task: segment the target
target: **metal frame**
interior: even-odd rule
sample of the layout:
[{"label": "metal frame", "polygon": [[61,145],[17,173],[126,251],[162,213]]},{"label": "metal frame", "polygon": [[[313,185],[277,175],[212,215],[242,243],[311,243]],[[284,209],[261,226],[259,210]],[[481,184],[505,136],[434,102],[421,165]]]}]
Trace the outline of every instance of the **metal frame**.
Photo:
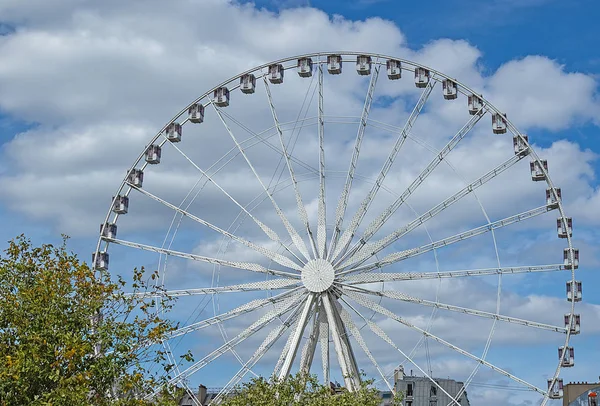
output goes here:
[{"label": "metal frame", "polygon": [[[484,360],[494,329],[490,333],[483,357],[476,356],[407,322],[378,303],[367,299],[369,295],[478,316],[497,320],[565,334],[564,347],[569,345],[571,329],[505,316],[499,314],[425,300],[393,291],[374,291],[358,287],[367,283],[525,273],[564,271],[565,265],[542,265],[485,269],[416,273],[367,273],[374,269],[392,266],[399,261],[467,239],[557,209],[563,222],[567,219],[562,202],[540,158],[531,147],[527,138],[506,118],[506,128],[527,148],[527,153],[517,154],[411,222],[376,242],[370,241],[397,210],[451,152],[485,114],[503,114],[495,106],[459,81],[429,67],[396,57],[373,53],[336,51],[300,55],[270,62],[237,75],[210,89],[180,111],[147,143],[162,148],[167,142],[196,168],[205,180],[201,188],[209,182],[215,186],[265,233],[286,255],[237,235],[235,230],[225,230],[189,212],[187,207],[178,206],[131,183],[125,178],[113,196],[129,196],[134,190],[225,238],[240,243],[287,270],[274,269],[257,263],[233,261],[176,251],[165,241],[161,247],[104,236],[102,227],[95,253],[107,252],[111,243],[161,254],[166,258],[173,256],[263,274],[276,279],[223,286],[163,291],[167,296],[213,296],[222,293],[280,290],[284,292],[270,298],[253,300],[232,310],[183,327],[171,333],[167,339],[173,339],[212,325],[221,326],[223,322],[268,306],[273,308],[247,328],[207,356],[182,372],[177,364],[172,383],[184,383],[190,375],[231,351],[242,364],[242,368],[221,392],[219,399],[239,382],[288,329],[292,328],[275,370],[281,380],[291,372],[296,355],[301,351],[300,370],[310,371],[317,345],[320,345],[324,380],[328,382],[330,370],[329,349],[331,337],[347,388],[355,391],[360,385],[359,370],[349,337],[353,337],[389,387],[391,387],[347,309],[351,310],[377,335],[397,350],[436,384],[408,355],[398,348],[385,332],[347,301],[346,296],[369,310],[392,319],[542,395],[542,406],[547,403],[551,392],[539,388]],[[405,235],[517,163],[527,155],[540,165],[549,189],[557,202],[487,224],[426,245],[390,254],[380,260],[376,255]],[[449,80],[456,84],[458,93],[468,96],[476,93],[483,106],[452,138],[406,190],[367,227],[359,239],[356,234],[364,217],[400,151],[436,83]],[[370,57],[372,69],[346,180],[337,206],[332,234],[327,242],[325,194],[327,175],[325,157],[324,73],[327,55],[341,55],[341,62],[355,63],[357,55]],[[400,61],[401,70],[412,72],[421,68],[430,72],[429,80],[404,127],[397,132],[398,138],[370,191],[361,203],[346,229],[342,229],[365,129],[369,124],[376,125],[369,117],[380,69],[389,60]],[[234,151],[242,156],[263,190],[263,201],[268,198],[292,241],[292,246],[252,213],[250,206],[241,204],[214,180],[214,175],[230,161],[223,163],[224,157],[208,169],[199,168],[179,147],[168,140],[164,131],[175,122],[183,127],[190,121],[186,116],[190,107],[197,104],[202,105],[206,114],[211,106],[235,145]],[[285,146],[283,130],[287,124],[279,121],[268,79],[268,66],[281,65],[283,70],[296,69],[296,60],[311,57],[317,74],[318,106],[316,120],[319,149],[319,167],[315,169],[298,160]],[[253,136],[241,142],[227,122],[236,122],[223,107],[217,107],[212,100],[213,90],[226,86],[230,93],[239,88],[239,78],[248,74],[262,78],[274,126],[259,134],[243,128]],[[283,183],[271,187],[264,184],[245,151],[252,144],[265,144],[283,157],[289,176],[286,184],[293,188],[299,214],[307,234],[308,245],[293,226],[275,200],[273,191]],[[304,175],[297,175],[293,168],[293,163],[303,166],[319,176],[317,227],[315,239],[298,185]],[[329,261],[335,270],[335,280],[325,292],[309,292],[302,283],[301,275],[306,262],[318,258]],[[251,358],[244,362],[235,351],[235,347],[287,313],[287,319],[271,330]],[[146,169],[145,148],[127,172]],[[114,198],[103,224],[115,224],[121,214],[112,212]],[[293,122],[293,132],[301,121],[300,130],[312,122],[306,116]],[[547,386],[553,387],[561,370],[560,360]],[[567,250],[573,251],[571,234],[566,234]],[[301,343],[307,329],[311,329],[303,347]],[[574,315],[575,301],[571,301],[570,316]],[[267,140],[275,135],[279,142],[274,144]],[[570,269],[573,284],[576,269]],[[376,258],[375,262],[363,264],[371,258]]]}]

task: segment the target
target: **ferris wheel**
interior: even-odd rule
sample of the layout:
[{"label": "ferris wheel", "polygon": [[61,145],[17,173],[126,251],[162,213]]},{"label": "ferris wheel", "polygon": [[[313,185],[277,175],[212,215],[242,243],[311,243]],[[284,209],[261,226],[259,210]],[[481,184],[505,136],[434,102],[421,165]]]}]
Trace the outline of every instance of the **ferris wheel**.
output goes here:
[{"label": "ferris wheel", "polygon": [[[562,397],[561,368],[575,365],[571,336],[580,333],[580,317],[573,306],[582,299],[582,283],[575,278],[580,253],[572,244],[572,220],[563,209],[560,190],[550,179],[548,162],[537,155],[524,135],[489,101],[469,87],[437,70],[411,61],[373,53],[339,52],[294,56],[255,67],[212,88],[184,108],[149,141],[126,174],[110,205],[93,258],[94,269],[108,272],[110,260],[142,255],[159,270],[165,294],[179,298],[171,314],[182,324],[162,344],[174,361],[179,347],[193,348],[195,362],[178,362],[169,382],[186,386],[191,395],[193,378],[205,371],[232,376],[213,401],[217,403],[248,375],[257,373],[283,378],[296,371],[317,372],[327,385],[336,373],[351,392],[360,386],[362,368],[371,371],[393,392],[390,365],[410,364],[453,404],[459,405],[476,373],[487,370],[539,396],[543,404]],[[529,382],[487,356],[499,324],[551,335],[559,351],[548,355],[553,361],[545,382]],[[502,314],[502,280],[551,276],[552,283],[566,284],[565,312],[550,323]],[[549,256],[559,260],[541,264],[524,250],[517,264],[502,266],[499,251],[501,232],[527,235],[531,223],[538,230],[552,229],[555,240],[564,242],[562,251]],[[459,393],[449,393],[419,360],[432,345],[472,363],[473,367]],[[469,284],[471,280],[497,281],[492,311],[440,301],[443,284]],[[474,353],[456,340],[456,325],[450,338],[434,332],[436,318],[445,313],[487,322],[480,352]],[[463,143],[498,142],[491,147],[499,158],[476,170],[467,164]],[[536,208],[519,209],[524,198],[499,191],[516,181],[540,199]],[[437,109],[446,109],[445,135],[427,139],[425,132],[437,128],[428,117]],[[503,199],[490,210],[484,206],[485,195],[498,192]],[[469,267],[440,270],[438,256]],[[479,254],[487,256],[493,265],[478,268],[470,259]],[[415,317],[415,307],[428,310],[425,317]],[[162,221],[166,234],[153,238]],[[419,339],[408,344],[403,335],[413,334]],[[409,109],[396,103],[401,99],[413,103]],[[449,131],[457,116],[465,121]],[[427,299],[417,293],[429,291],[434,297]],[[403,333],[390,333],[391,325]],[[420,128],[417,119],[427,120]]]}]

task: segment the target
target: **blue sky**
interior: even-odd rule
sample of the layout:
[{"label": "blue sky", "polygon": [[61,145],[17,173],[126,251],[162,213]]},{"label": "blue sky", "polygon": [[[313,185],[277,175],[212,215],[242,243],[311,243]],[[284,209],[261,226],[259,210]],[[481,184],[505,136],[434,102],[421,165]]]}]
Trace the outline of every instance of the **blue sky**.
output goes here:
[{"label": "blue sky", "polygon": [[[16,0],[0,3],[0,54],[6,57],[0,68],[0,139],[2,147],[0,215],[3,241],[24,232],[36,242],[59,242],[61,232],[72,236],[71,248],[87,261],[96,244],[98,227],[126,170],[161,127],[192,100],[225,79],[262,63],[300,53],[333,50],[381,52],[427,64],[476,89],[503,111],[527,135],[538,153],[549,161],[551,178],[562,188],[567,215],[574,217],[574,245],[581,249],[581,267],[576,276],[584,282],[581,335],[573,338],[577,367],[563,370],[564,381],[595,381],[600,355],[597,345],[600,334],[600,298],[594,291],[600,259],[600,186],[599,182],[600,52],[597,46],[599,5],[592,1],[523,0],[396,2],[390,0],[230,2],[223,0],[128,3],[60,0],[51,7],[41,0],[25,4]],[[448,160],[455,167],[442,166],[380,232],[388,234],[512,155],[511,135],[491,136],[488,117],[484,117]],[[455,102],[443,101],[436,87],[398,159],[366,219],[370,221],[410,183],[432,156],[419,142],[439,150],[469,118],[464,97]],[[341,76],[325,75],[325,109],[331,116],[326,138],[330,182],[327,197],[330,228],[356,133],[356,123],[340,124],[338,116],[360,117],[369,77],[358,77],[347,63]],[[405,71],[401,81],[378,80],[371,117],[374,125],[367,127],[358,173],[348,211],[353,215],[397,137],[376,124],[381,121],[401,128],[420,94]],[[559,339],[520,327],[497,326],[488,359],[542,389],[554,366]],[[559,326],[567,304],[564,297],[565,272],[503,277],[502,313]],[[518,226],[496,231],[500,259],[504,266],[560,263],[565,242],[556,238],[554,212]],[[476,194],[493,221],[543,204],[544,184],[530,181],[526,159]],[[422,298],[494,312],[498,281],[481,278],[472,280],[393,283],[387,287]],[[490,233],[451,247],[408,260],[388,271],[433,271],[438,266],[443,271],[497,266]],[[175,148],[165,144],[163,163],[146,170],[145,189],[174,204],[181,202],[190,190],[197,191],[198,174]],[[132,194],[131,212],[118,220],[120,238],[161,247],[175,213],[163,205]],[[209,183],[189,205],[189,212],[272,250],[281,249],[258,231],[250,219],[236,220],[240,210]],[[389,253],[417,246],[481,225],[485,220],[475,199],[470,197],[382,252]],[[201,127],[186,125],[179,148],[205,169],[234,146],[212,110]],[[186,218],[173,242],[173,250],[273,265],[237,243],[220,252],[224,239]],[[492,322],[437,311],[430,331],[481,355]],[[281,122],[294,121],[317,84],[313,79],[302,80],[290,71],[283,86],[271,86]],[[230,164],[214,178],[243,205],[265,196],[240,155],[232,157]],[[227,112],[256,132],[273,125],[261,79],[254,96],[243,97],[235,90]],[[172,317],[183,323],[208,317],[265,294],[248,293],[220,297],[218,305],[185,297]],[[214,267],[181,259],[168,260],[167,285],[171,289],[211,286]],[[434,375],[466,379],[474,366],[439,344],[429,343]],[[472,404],[523,406],[538,399],[530,394],[475,385],[468,390]],[[124,273],[133,266],[163,267],[156,255],[120,247],[111,247],[111,272]],[[283,131],[287,140],[295,140],[294,158],[317,167],[315,129],[306,125],[298,133]],[[240,366],[230,355],[213,369],[201,370],[190,383],[223,386]],[[274,168],[280,157],[261,142],[247,150],[263,180],[276,179]],[[318,181],[300,165],[295,166],[310,220],[316,222]],[[182,340],[196,352],[198,359],[223,341],[216,328]],[[402,360],[364,327],[365,338],[387,372]],[[389,300],[384,303],[416,324],[428,322],[431,309]],[[376,322],[410,351],[421,337],[377,316]],[[302,229],[290,183],[274,195],[293,224]],[[264,280],[264,276],[231,269],[221,270],[220,285]],[[287,235],[267,199],[252,211],[280,234]],[[482,371],[473,382],[515,386],[489,370]],[[268,355],[255,371],[268,374],[278,355]],[[234,319],[225,328],[230,336],[248,325]],[[249,357],[260,342],[255,340],[239,351],[242,358]],[[369,374],[377,374],[363,354],[358,358]],[[253,138],[230,120],[232,132]],[[309,97],[307,111],[316,112],[316,99]],[[427,362],[422,347],[418,347],[416,361]]]}]

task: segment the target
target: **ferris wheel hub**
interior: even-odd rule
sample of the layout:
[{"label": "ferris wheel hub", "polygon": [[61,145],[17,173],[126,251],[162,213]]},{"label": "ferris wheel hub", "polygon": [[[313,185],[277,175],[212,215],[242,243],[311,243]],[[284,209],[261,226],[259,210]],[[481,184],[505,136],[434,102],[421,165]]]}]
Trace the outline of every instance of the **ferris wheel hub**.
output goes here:
[{"label": "ferris wheel hub", "polygon": [[301,278],[303,283],[307,290],[314,293],[320,293],[325,291],[330,288],[333,284],[335,276],[335,271],[333,265],[328,261],[324,259],[313,259],[306,263],[302,270]]}]

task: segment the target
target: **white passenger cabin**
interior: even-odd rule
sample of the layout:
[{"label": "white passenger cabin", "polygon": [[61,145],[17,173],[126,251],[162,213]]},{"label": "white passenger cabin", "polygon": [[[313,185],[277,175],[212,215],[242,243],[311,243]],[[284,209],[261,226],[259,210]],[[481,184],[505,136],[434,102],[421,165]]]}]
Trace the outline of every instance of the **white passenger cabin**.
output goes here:
[{"label": "white passenger cabin", "polygon": [[327,57],[327,69],[330,74],[341,74],[342,72],[342,59],[340,55],[332,54]]},{"label": "white passenger cabin", "polygon": [[359,55],[358,57],[357,55],[356,65],[356,69],[358,74],[361,75],[367,75],[371,74],[372,61],[370,56],[364,55]]},{"label": "white passenger cabin", "polygon": [[[550,207],[548,208],[554,209],[558,208],[558,203],[561,199],[561,189],[559,188],[548,188],[550,189],[546,189],[546,204]],[[555,196],[554,190],[556,191],[556,195]]]},{"label": "white passenger cabin", "polygon": [[429,82],[430,78],[430,74],[429,70],[426,69],[421,67],[416,67],[414,73],[415,79],[415,83],[416,87],[421,88],[425,88]]},{"label": "white passenger cabin", "polygon": [[240,77],[240,90],[245,94],[251,94],[255,92],[256,82],[256,78],[254,74],[245,74]]},{"label": "white passenger cabin", "polygon": [[117,225],[113,223],[105,223],[100,225],[100,231],[102,236],[108,238],[112,239],[116,238],[117,232]]},{"label": "white passenger cabin", "polygon": [[564,316],[565,328],[569,329],[571,334],[575,335],[580,333],[580,320],[581,318],[579,314],[574,314],[572,318],[570,314],[565,314]]},{"label": "white passenger cabin", "polygon": [[302,58],[298,59],[297,64],[297,71],[299,76],[302,77],[311,77],[312,75],[313,63],[311,58],[305,57],[306,58]]},{"label": "white passenger cabin", "polygon": [[141,188],[143,184],[143,171],[140,169],[136,169],[134,168],[129,171],[127,178],[127,182],[134,186]]},{"label": "white passenger cabin", "polygon": [[109,255],[107,252],[103,251],[101,252],[92,254],[92,262],[94,265],[95,269],[104,271],[108,270],[109,264]]},{"label": "white passenger cabin", "polygon": [[595,392],[590,392],[588,395],[588,406],[598,406],[598,394]]},{"label": "white passenger cabin", "polygon": [[496,134],[502,134],[506,133],[507,124],[506,121],[506,114],[493,113],[492,118],[492,125],[493,133]]},{"label": "white passenger cabin", "polygon": [[189,107],[188,112],[188,117],[189,121],[196,124],[201,123],[203,122],[204,118],[204,107],[200,102]]},{"label": "white passenger cabin", "polygon": [[544,181],[546,180],[546,176],[542,168],[547,172],[548,170],[548,165],[547,160],[541,160],[541,166],[538,161],[534,161],[530,162],[530,168],[531,176],[533,181]]},{"label": "white passenger cabin", "polygon": [[149,146],[148,147],[145,153],[145,160],[150,164],[159,164],[161,159],[161,147],[158,145],[154,144]]},{"label": "white passenger cabin", "polygon": [[268,71],[268,78],[271,83],[275,84],[279,84],[283,83],[284,75],[284,68],[282,64],[273,64],[269,66]]},{"label": "white passenger cabin", "polygon": [[582,299],[582,282],[580,281],[575,281],[575,286],[573,290],[573,281],[567,281],[566,286],[567,296],[567,300],[570,301],[580,302]]},{"label": "white passenger cabin", "polygon": [[559,378],[554,382],[554,385],[552,385],[552,379],[548,379],[548,388],[549,398],[552,399],[560,399],[563,397],[564,393],[564,388],[563,379]]},{"label": "white passenger cabin", "polygon": [[522,139],[520,136],[516,135],[514,136],[513,137],[513,143],[514,151],[515,155],[525,155],[529,154],[528,140],[528,136],[523,134]]},{"label": "white passenger cabin", "polygon": [[565,268],[568,269],[578,269],[579,259],[579,250],[574,248],[573,249],[565,248],[563,252],[564,264]]},{"label": "white passenger cabin", "polygon": [[572,237],[572,218],[568,217],[570,218],[566,218],[566,222],[561,218],[557,218],[557,229],[558,237],[561,238],[567,238],[567,236]]},{"label": "white passenger cabin", "polygon": [[129,198],[126,196],[117,195],[116,197],[113,197],[113,207],[112,211],[117,214],[126,214],[128,211]]},{"label": "white passenger cabin", "polygon": [[469,113],[470,115],[474,115],[478,113],[483,107],[483,103],[482,98],[481,98],[474,94],[472,94],[468,96],[468,107]]},{"label": "white passenger cabin", "polygon": [[167,126],[166,131],[166,136],[169,141],[173,143],[180,142],[181,140],[182,132],[182,128],[181,124],[177,123],[171,123]]},{"label": "white passenger cabin", "polygon": [[391,59],[387,60],[386,64],[387,74],[389,79],[392,80],[396,80],[401,78],[401,62],[397,60]]},{"label": "white passenger cabin", "polygon": [[216,89],[215,89],[213,93],[213,102],[216,106],[221,107],[225,107],[229,106],[230,97],[230,93],[227,87],[220,87]]},{"label": "white passenger cabin", "polygon": [[569,346],[566,347],[562,346],[558,349],[559,356],[559,360],[561,360],[561,365],[564,367],[573,367],[574,365],[574,348]]},{"label": "white passenger cabin", "polygon": [[442,83],[443,91],[443,95],[444,99],[449,100],[453,100],[457,98],[458,91],[457,86],[457,84],[453,81],[449,79],[445,79]]}]

